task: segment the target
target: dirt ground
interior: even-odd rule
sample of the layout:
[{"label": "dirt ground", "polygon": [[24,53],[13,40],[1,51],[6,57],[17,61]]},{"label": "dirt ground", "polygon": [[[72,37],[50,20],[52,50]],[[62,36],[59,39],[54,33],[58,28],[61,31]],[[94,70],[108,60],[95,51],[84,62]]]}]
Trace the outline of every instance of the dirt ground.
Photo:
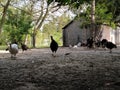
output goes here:
[{"label": "dirt ground", "polygon": [[65,47],[67,48],[60,47],[62,48],[59,48],[57,53],[55,57],[52,56],[49,48],[39,49],[32,49],[22,53],[20,49],[18,54],[16,58],[12,58],[10,57],[10,53],[7,51],[0,51],[0,90],[120,90],[120,47],[116,48],[118,49],[113,49],[113,52],[111,53],[110,54],[108,50],[100,49],[92,50],[94,49],[88,49],[84,47],[75,48],[71,48]]}]

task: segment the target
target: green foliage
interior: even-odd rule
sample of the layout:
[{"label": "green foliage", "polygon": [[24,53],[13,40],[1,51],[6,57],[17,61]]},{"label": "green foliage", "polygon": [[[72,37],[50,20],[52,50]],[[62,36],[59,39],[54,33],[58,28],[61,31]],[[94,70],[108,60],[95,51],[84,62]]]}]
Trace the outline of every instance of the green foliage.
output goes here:
[{"label": "green foliage", "polygon": [[6,45],[7,43],[6,42],[8,37],[7,32],[3,32],[0,36],[0,45]]},{"label": "green foliage", "polygon": [[31,25],[32,20],[30,16],[28,16],[25,12],[16,10],[13,10],[9,9],[7,13],[6,24],[5,22],[4,28],[4,32],[6,32],[7,36],[7,41],[12,42],[14,41],[12,40],[16,40],[18,42],[23,42],[25,40],[25,36],[28,34],[29,34],[30,31],[29,31],[32,26]]},{"label": "green foliage", "polygon": [[112,20],[112,13],[110,12],[106,14],[106,13],[108,10],[108,8],[107,8],[105,3],[99,4],[99,2],[96,6],[96,10],[95,14],[96,18],[96,23],[104,23],[110,25],[110,21]]},{"label": "green foliage", "polygon": [[64,5],[69,5],[71,9],[72,8],[77,8],[78,9],[81,5],[85,3],[89,3],[90,4],[92,0],[47,0],[48,3],[53,2],[53,1],[58,2],[59,7],[60,6],[64,6],[62,5],[66,6]]},{"label": "green foliage", "polygon": [[[114,27],[120,23],[120,17],[119,19],[120,13],[120,0],[95,0],[96,6],[95,14],[96,20],[96,24],[107,24],[113,27]],[[87,4],[91,5],[91,2],[94,0],[54,0],[60,4],[58,5],[68,5],[72,8],[80,9],[82,5],[87,5]],[[91,8],[89,7],[87,7],[86,11],[82,13],[83,14],[79,16],[83,16],[80,18],[84,18],[87,22],[84,22],[84,24],[88,25],[91,21],[90,22]],[[52,0],[51,0],[49,1],[54,1]]]},{"label": "green foliage", "polygon": [[[113,20],[113,15],[111,11],[110,12],[107,6],[107,1],[101,0],[96,0],[95,13],[95,21],[96,25],[106,24],[114,28],[116,27],[114,26],[116,26],[114,21]],[[85,12],[81,12],[78,16],[78,20],[80,18],[84,20],[82,26],[87,26],[91,24],[91,5],[85,4],[86,6],[86,10],[83,11]]]}]

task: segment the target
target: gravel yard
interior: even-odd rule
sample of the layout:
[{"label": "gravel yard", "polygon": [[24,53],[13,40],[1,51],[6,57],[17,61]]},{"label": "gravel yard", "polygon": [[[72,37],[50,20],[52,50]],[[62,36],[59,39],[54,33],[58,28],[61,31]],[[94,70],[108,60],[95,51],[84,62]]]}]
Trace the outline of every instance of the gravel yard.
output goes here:
[{"label": "gravel yard", "polygon": [[20,49],[19,52],[16,57],[17,58],[12,58],[10,57],[10,53],[7,51],[0,51],[0,90],[120,90],[120,47],[116,48],[118,49],[113,49],[113,52],[111,53],[110,54],[108,50],[100,49],[92,50],[94,49],[88,49],[84,47],[74,48],[62,47],[61,46],[56,54],[56,57],[53,57],[49,48],[39,49],[32,49],[22,53]]}]

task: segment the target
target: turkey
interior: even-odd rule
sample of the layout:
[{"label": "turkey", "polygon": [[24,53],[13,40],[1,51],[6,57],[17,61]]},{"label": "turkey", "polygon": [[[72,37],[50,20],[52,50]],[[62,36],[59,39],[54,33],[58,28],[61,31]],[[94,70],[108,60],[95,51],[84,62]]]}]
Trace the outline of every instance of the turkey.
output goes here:
[{"label": "turkey", "polygon": [[106,39],[102,39],[101,44],[103,49],[104,47],[105,49],[106,43],[109,41]]},{"label": "turkey", "polygon": [[118,48],[117,47],[114,43],[110,42],[108,42],[105,44],[106,48],[110,49],[110,53],[112,53],[112,49],[114,48]]},{"label": "turkey", "polygon": [[51,39],[50,48],[53,54],[51,55],[54,55],[54,52],[55,54],[58,48],[58,44],[53,38],[53,36],[51,36]]},{"label": "turkey", "polygon": [[16,53],[17,55],[19,48],[18,50],[18,45],[16,43],[10,44],[6,50],[7,51],[8,49],[11,54],[11,58],[14,57],[16,57]]},{"label": "turkey", "polygon": [[93,37],[89,38],[87,40],[87,46],[88,48],[92,48],[93,46],[93,41],[94,43],[93,38]]},{"label": "turkey", "polygon": [[28,46],[22,43],[21,44],[22,53],[28,49]]}]

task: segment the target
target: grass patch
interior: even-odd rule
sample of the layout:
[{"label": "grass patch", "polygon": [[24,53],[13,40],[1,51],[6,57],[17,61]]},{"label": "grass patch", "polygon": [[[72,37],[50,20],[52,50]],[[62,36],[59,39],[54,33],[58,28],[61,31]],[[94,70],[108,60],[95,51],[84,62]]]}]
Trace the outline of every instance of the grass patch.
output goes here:
[{"label": "grass patch", "polygon": [[0,46],[0,50],[4,50],[8,47],[6,46],[2,46],[4,45]]}]

